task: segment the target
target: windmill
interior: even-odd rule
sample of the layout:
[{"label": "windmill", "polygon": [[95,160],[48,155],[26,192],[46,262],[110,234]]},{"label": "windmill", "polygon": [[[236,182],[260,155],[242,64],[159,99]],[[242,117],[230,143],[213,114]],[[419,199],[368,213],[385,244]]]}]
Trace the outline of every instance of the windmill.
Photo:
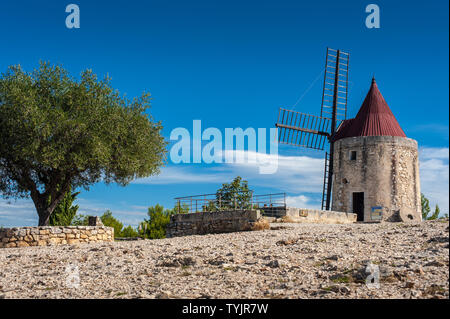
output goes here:
[{"label": "windmill", "polygon": [[333,138],[340,123],[346,119],[347,113],[349,53],[327,47],[324,75],[321,109],[320,116],[302,113],[282,108],[279,109],[278,118],[276,125],[278,129],[278,142],[291,145],[309,148],[324,151],[328,145],[328,149],[325,153],[325,162],[322,197],[322,209],[330,210],[333,169],[334,147]]}]

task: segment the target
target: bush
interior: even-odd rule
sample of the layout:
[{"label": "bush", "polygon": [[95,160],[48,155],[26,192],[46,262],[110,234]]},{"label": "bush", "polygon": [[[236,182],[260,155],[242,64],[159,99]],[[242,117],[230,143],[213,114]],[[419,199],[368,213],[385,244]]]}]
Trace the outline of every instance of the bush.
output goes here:
[{"label": "bush", "polygon": [[[114,238],[123,237],[138,237],[139,235],[138,231],[131,226],[123,227],[123,223],[114,217],[113,216],[111,211],[107,210],[100,218],[104,226],[110,227],[114,228]],[[79,214],[74,217],[71,224],[73,226],[87,226],[89,223],[87,215]]]},{"label": "bush", "polygon": [[269,220],[264,219],[260,219],[253,225],[254,226],[250,229],[254,231],[257,230],[261,230],[270,229],[270,225],[268,221]]},{"label": "bush", "polygon": [[219,210],[234,209],[236,208],[241,209],[246,209],[251,208],[251,201],[252,191],[249,189],[247,180],[242,180],[241,176],[237,176],[231,183],[224,183],[221,188],[217,190],[216,195],[216,201],[215,205],[209,205],[208,210],[213,211]]},{"label": "bush", "polygon": [[432,220],[439,219],[440,209],[438,205],[436,203],[435,211],[429,217],[429,215],[431,211],[429,204],[429,200],[423,195],[425,194],[421,194],[421,201],[422,215],[422,219],[425,220]]},{"label": "bush", "polygon": [[71,226],[88,226],[89,222],[88,221],[88,217],[87,215],[79,214],[72,219]]},{"label": "bush", "polygon": [[50,216],[49,223],[50,226],[68,226],[72,224],[72,221],[76,215],[77,211],[79,207],[78,205],[72,205],[77,195],[81,192],[72,193],[69,187],[69,191],[65,193],[63,198],[58,204]]},{"label": "bush", "polygon": [[139,233],[133,227],[129,226],[126,226],[128,227],[123,228],[120,233],[120,236],[116,236],[119,237],[129,237],[127,238],[134,237],[139,237]]},{"label": "bush", "polygon": [[170,215],[174,214],[174,210],[165,210],[163,206],[158,204],[148,208],[148,214],[149,218],[140,223],[139,228],[139,235],[145,238],[152,239],[158,239],[166,237],[166,228],[170,221]]},{"label": "bush", "polygon": [[100,218],[102,222],[104,225],[105,226],[114,228],[114,237],[121,237],[121,233],[123,226],[123,224],[118,220],[112,216],[112,212],[109,210],[107,210]]},{"label": "bush", "polygon": [[421,202],[422,216],[423,220],[427,220],[428,215],[430,211],[429,201],[422,192],[421,197]]}]

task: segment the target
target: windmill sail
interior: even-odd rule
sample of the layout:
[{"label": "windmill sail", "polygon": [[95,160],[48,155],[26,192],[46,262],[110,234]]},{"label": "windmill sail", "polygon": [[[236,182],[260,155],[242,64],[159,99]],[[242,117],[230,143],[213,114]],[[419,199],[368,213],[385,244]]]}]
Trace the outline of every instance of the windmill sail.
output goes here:
[{"label": "windmill sail", "polygon": [[346,119],[347,113],[348,85],[349,54],[339,50],[327,48],[326,61],[325,65],[323,89],[321,108],[321,116],[332,119],[333,111],[333,106],[336,105],[336,120],[341,121]]},{"label": "windmill sail", "polygon": [[324,150],[324,146],[329,136],[328,130],[329,131],[331,120],[327,118],[306,114],[281,108],[279,110],[278,120],[275,126],[279,129],[278,136],[278,142],[291,145],[305,147],[318,150]]},{"label": "windmill sail", "polygon": [[322,196],[322,209],[330,210],[332,183],[334,151],[333,137],[340,123],[346,119],[347,113],[348,87],[349,59],[349,54],[343,51],[327,48],[324,76],[324,80],[322,96],[321,111],[320,116],[311,115],[281,108],[279,110],[277,123],[279,143],[281,143],[309,148],[317,150],[324,150],[327,141],[330,149],[325,154],[325,161],[323,191]]}]

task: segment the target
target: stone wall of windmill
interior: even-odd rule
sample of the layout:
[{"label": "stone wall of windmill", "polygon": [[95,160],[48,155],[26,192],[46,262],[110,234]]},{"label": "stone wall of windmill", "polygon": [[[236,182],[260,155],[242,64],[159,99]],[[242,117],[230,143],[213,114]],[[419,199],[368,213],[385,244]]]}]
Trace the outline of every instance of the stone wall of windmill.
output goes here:
[{"label": "stone wall of windmill", "polygon": [[354,212],[352,193],[364,193],[364,221],[378,221],[378,215],[373,213],[381,211],[381,220],[392,221],[421,221],[420,189],[417,141],[409,138],[389,136],[362,136],[345,138],[335,142],[335,152],[334,164],[335,170],[333,186],[333,210],[348,212]]}]

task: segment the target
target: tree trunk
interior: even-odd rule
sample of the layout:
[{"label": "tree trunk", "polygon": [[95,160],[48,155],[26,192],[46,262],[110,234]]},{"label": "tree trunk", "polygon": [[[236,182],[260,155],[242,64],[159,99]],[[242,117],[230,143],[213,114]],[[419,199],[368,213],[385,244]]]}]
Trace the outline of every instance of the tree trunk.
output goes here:
[{"label": "tree trunk", "polygon": [[55,207],[51,207],[47,204],[48,202],[46,198],[41,197],[34,200],[35,207],[39,217],[38,226],[49,226],[50,216]]},{"label": "tree trunk", "polygon": [[[63,198],[66,192],[68,191],[70,185],[67,181],[58,192],[55,188],[51,191],[47,192],[44,194],[40,194],[36,189],[31,192],[31,197],[35,205],[39,218],[38,226],[49,226],[50,216],[55,209],[58,204]],[[54,185],[58,185],[58,183],[54,183]],[[51,196],[51,194],[55,196]]]},{"label": "tree trunk", "polygon": [[51,213],[47,210],[49,209],[39,210],[38,213],[39,219],[38,226],[48,226],[49,224],[50,217]]}]

